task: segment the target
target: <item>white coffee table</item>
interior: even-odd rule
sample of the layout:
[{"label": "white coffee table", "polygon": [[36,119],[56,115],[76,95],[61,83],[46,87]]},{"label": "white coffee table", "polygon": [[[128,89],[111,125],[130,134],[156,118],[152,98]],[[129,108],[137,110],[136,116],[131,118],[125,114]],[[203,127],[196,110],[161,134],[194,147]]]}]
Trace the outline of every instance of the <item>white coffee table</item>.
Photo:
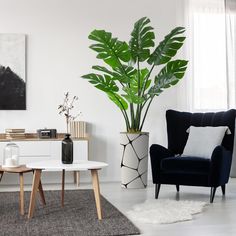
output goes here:
[{"label": "white coffee table", "polygon": [[62,171],[62,182],[61,205],[64,206],[64,193],[65,175],[65,171],[91,171],[93,187],[96,205],[98,217],[99,220],[103,219],[102,218],[102,212],[100,198],[100,191],[98,174],[98,170],[104,167],[108,166],[109,165],[103,162],[85,161],[77,161],[76,163],[70,164],[62,164],[61,161],[53,160],[48,160],[50,161],[45,161],[30,163],[26,165],[29,169],[30,168],[34,170],[34,174],[31,194],[28,214],[28,218],[32,218],[33,216],[34,211],[35,207],[35,201],[38,188],[40,183],[42,170]]}]

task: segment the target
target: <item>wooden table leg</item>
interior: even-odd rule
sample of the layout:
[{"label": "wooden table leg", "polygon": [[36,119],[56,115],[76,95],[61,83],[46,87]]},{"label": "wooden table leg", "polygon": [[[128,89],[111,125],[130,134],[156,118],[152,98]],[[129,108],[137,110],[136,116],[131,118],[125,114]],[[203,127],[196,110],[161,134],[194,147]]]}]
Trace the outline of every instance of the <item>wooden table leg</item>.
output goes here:
[{"label": "wooden table leg", "polygon": [[39,186],[41,175],[41,169],[36,169],[34,172],[32,188],[30,199],[29,209],[28,216],[29,219],[33,217],[34,210],[35,206],[35,202],[38,188],[39,188]]},{"label": "wooden table leg", "polygon": [[23,215],[24,215],[24,180],[23,173],[19,173],[20,185],[20,214]]},{"label": "wooden table leg", "polygon": [[0,172],[0,182],[1,182],[4,172],[2,172],[4,171]]},{"label": "wooden table leg", "polygon": [[101,220],[102,218],[101,199],[100,201],[100,191],[99,182],[98,173],[97,169],[92,169],[91,171],[93,187],[95,199],[97,211],[98,219]]},{"label": "wooden table leg", "polygon": [[61,199],[61,206],[64,207],[64,194],[65,180],[65,171],[63,168],[62,173],[62,184]]},{"label": "wooden table leg", "polygon": [[39,191],[40,196],[42,204],[45,205],[46,205],[46,203],[44,193],[42,186],[41,180],[40,180],[38,189]]},{"label": "wooden table leg", "polygon": [[74,182],[79,188],[80,180],[80,172],[78,171],[74,171]]},{"label": "wooden table leg", "polygon": [[80,172],[78,170],[76,173],[76,181],[78,188],[80,184]]}]

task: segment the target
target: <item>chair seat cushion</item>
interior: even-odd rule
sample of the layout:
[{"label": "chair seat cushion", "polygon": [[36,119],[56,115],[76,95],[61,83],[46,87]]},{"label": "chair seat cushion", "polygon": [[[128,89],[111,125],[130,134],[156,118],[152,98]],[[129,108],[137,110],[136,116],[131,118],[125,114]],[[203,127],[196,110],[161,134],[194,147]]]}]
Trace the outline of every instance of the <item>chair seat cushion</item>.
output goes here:
[{"label": "chair seat cushion", "polygon": [[209,159],[198,157],[186,156],[184,157],[172,157],[166,158],[161,161],[161,171],[179,172],[194,173],[208,173],[210,169],[210,166],[211,160]]}]

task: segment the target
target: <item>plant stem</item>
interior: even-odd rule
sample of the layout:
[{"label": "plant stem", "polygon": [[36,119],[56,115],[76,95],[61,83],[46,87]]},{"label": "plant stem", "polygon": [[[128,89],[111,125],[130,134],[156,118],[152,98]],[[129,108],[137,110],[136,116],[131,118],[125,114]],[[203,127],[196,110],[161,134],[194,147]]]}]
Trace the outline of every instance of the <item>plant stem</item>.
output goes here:
[{"label": "plant stem", "polygon": [[151,69],[144,80],[145,80],[144,84],[142,88],[142,97],[144,94],[145,90],[147,83],[147,82],[153,70],[155,65],[154,64],[151,68]]},{"label": "plant stem", "polygon": [[154,97],[155,96],[151,97],[151,98],[150,102],[149,102],[145,112],[144,115],[140,129],[141,131],[142,129],[147,115],[147,113],[149,109],[151,104]]},{"label": "plant stem", "polygon": [[[140,104],[137,104],[136,115],[135,119],[136,121],[136,128],[138,131],[140,124]],[[138,78],[138,95],[139,97],[141,93],[140,88],[140,69],[139,58],[138,58],[137,62],[137,66],[138,76],[137,74]]]},{"label": "plant stem", "polygon": [[[145,105],[149,99],[149,98],[143,103],[145,104],[138,104],[137,112],[136,117],[138,126],[138,130],[142,131],[143,125],[147,115],[147,112],[152,101],[152,98],[150,102],[151,103],[149,103],[143,118],[141,126],[140,127],[140,123],[141,119],[142,111]],[[151,68],[151,69],[144,80],[143,86],[141,90],[141,95],[143,98],[143,96],[145,92],[148,80],[153,70],[155,65],[154,64]]]},{"label": "plant stem", "polygon": [[127,113],[125,110],[124,106],[123,105],[120,101],[116,96],[116,94],[114,94],[115,97],[121,106],[122,106],[123,109],[124,110],[120,109],[124,117],[126,124],[126,129],[129,130],[130,128],[130,124]]}]

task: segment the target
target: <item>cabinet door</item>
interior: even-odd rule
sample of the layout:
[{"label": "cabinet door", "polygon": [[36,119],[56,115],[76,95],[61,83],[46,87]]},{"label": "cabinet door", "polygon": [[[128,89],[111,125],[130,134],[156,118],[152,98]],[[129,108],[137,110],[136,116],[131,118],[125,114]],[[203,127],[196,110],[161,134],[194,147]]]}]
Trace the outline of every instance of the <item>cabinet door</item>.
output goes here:
[{"label": "cabinet door", "polygon": [[73,143],[73,156],[74,162],[81,160],[88,160],[88,140],[74,140]]},{"label": "cabinet door", "polygon": [[[49,141],[14,141],[14,143],[15,143],[19,146],[20,164],[28,164],[26,163],[37,161],[50,159],[51,157],[51,142]],[[0,162],[2,165],[4,153],[4,149],[8,142],[1,142],[0,145]]]},{"label": "cabinet door", "polygon": [[40,161],[43,160],[47,160],[51,159],[51,142],[49,141],[21,141],[19,142],[14,142],[19,146],[20,158],[20,164],[26,164],[30,162]]},{"label": "cabinet door", "polygon": [[[61,141],[47,140],[43,141],[17,141],[13,143],[15,143],[19,146],[20,158],[20,164],[26,164],[30,162],[32,162],[44,160],[50,160],[54,159],[61,160],[61,154],[62,148]],[[83,160],[88,160],[88,140],[73,140],[73,153],[74,161]],[[4,152],[5,145],[9,142],[0,142],[0,164],[2,164]]]}]

